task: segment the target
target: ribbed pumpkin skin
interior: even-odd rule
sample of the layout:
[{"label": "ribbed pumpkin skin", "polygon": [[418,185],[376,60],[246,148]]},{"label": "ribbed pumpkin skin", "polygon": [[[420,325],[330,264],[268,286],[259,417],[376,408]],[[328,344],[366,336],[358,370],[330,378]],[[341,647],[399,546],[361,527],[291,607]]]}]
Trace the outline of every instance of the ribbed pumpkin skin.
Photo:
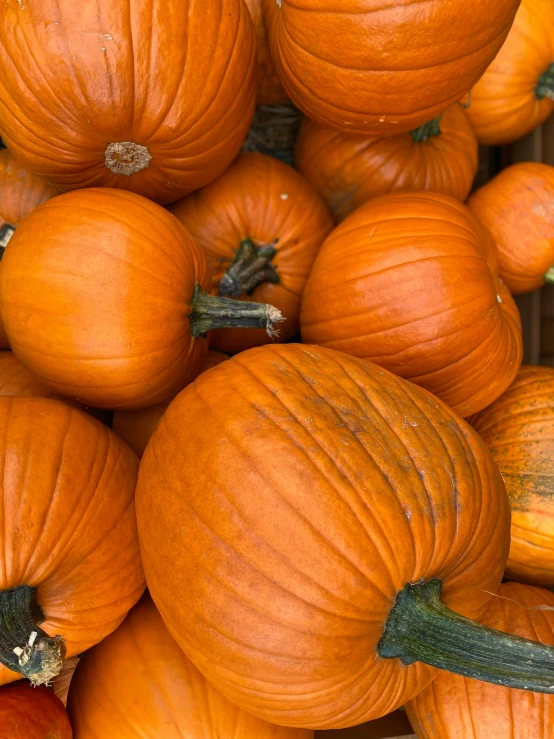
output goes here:
[{"label": "ribbed pumpkin skin", "polygon": [[[24,397],[0,397],[0,469],[4,470],[0,492],[0,517],[6,524],[0,533],[0,544],[4,565],[0,574],[0,590],[23,585],[37,586],[37,600],[47,619],[41,626],[48,635],[64,635],[68,657],[78,654],[98,642],[116,628],[141,595],[144,583],[137,538],[133,497],[138,464],[136,456],[112,431],[80,411],[56,400]],[[0,665],[0,684],[22,677]]]},{"label": "ribbed pumpkin skin", "polygon": [[[271,304],[280,310],[287,320],[279,326],[278,342],[288,340],[298,333],[301,294],[320,247],[334,226],[327,207],[308,182],[289,166],[270,156],[250,152],[241,154],[222,177],[214,183],[171,206],[170,210],[192,235],[205,253],[216,284],[230,265],[242,239],[250,238],[257,244],[271,244],[277,237],[277,253],[271,262],[280,277],[280,284],[262,283],[250,295],[242,295],[242,299]],[[216,329],[211,336],[211,345],[220,351],[231,354],[272,341],[263,329],[241,329]]]},{"label": "ribbed pumpkin skin", "polygon": [[554,110],[554,100],[544,97],[540,99],[535,92],[540,78],[554,62],[554,5],[551,0],[522,0],[512,28],[501,50],[472,90],[472,100],[468,112],[479,142],[484,145],[500,145],[509,143],[527,134],[540,125]]},{"label": "ribbed pumpkin skin", "polygon": [[522,360],[522,343],[519,313],[508,291],[497,278],[497,254],[491,237],[465,206],[450,197],[433,193],[400,193],[377,198],[363,205],[334,230],[321,249],[303,294],[301,326],[303,340],[367,359],[431,391],[464,417],[481,410],[504,391],[515,377]]},{"label": "ribbed pumpkin skin", "polygon": [[29,683],[0,687],[0,739],[73,739],[73,734],[69,720],[63,705],[55,695],[46,687],[32,688]]},{"label": "ribbed pumpkin skin", "polygon": [[[0,21],[0,100],[0,130],[8,147],[30,170],[65,189],[100,186],[124,188],[163,203],[170,202],[220,176],[239,151],[254,110],[256,91],[256,60],[255,31],[247,9],[241,0],[126,0],[114,4],[112,0],[97,0],[81,5],[69,0],[43,0],[38,4],[6,0]],[[130,161],[128,154],[109,154],[108,145],[127,142],[145,147],[152,158],[147,167],[128,175],[111,171],[105,164],[106,152],[116,161]]]},{"label": "ribbed pumpkin skin", "polygon": [[295,166],[326,201],[337,223],[369,199],[395,191],[409,191],[428,190],[445,193],[464,201],[469,194],[477,169],[478,160],[477,141],[466,114],[460,105],[456,104],[445,111],[440,120],[440,136],[430,136],[424,141],[416,142],[410,133],[384,138],[347,135],[304,118],[295,148]]},{"label": "ribbed pumpkin skin", "polygon": [[[511,689],[466,678],[440,670],[438,677],[421,693],[406,705],[407,713],[419,739],[551,739],[554,722],[554,697],[522,690]],[[554,593],[543,589],[517,583],[504,583],[499,586],[498,597],[493,598],[481,622],[495,629],[554,646]]]},{"label": "ribbed pumpkin skin", "polygon": [[68,708],[74,729],[76,739],[165,739],[312,739],[314,733],[306,730],[277,727],[250,716],[231,703],[213,688],[182,652],[170,635],[150,598],[145,597],[132,611],[117,631],[84,656],[75,673],[70,691]]},{"label": "ribbed pumpkin skin", "polygon": [[32,212],[13,236],[3,258],[0,279],[4,322],[13,352],[34,374],[58,393],[90,405],[113,409],[146,407],[171,398],[196,375],[209,347],[206,338],[192,339],[189,306],[196,283],[210,291],[212,279],[203,253],[183,227],[164,209],[135,194],[109,188],[78,191],[58,197]]},{"label": "ribbed pumpkin skin", "polygon": [[409,131],[432,119],[462,98],[481,76],[500,48],[508,32],[519,4],[519,0],[489,0],[485,3],[462,0],[430,0],[424,3],[406,0],[282,0],[262,0],[272,57],[281,80],[291,99],[309,118],[342,131],[377,136],[389,136]]},{"label": "ribbed pumpkin skin", "polygon": [[284,103],[288,100],[288,96],[283,87],[276,72],[269,52],[267,36],[261,8],[261,0],[245,0],[253,20],[256,32],[257,57],[259,74],[258,82],[257,105],[276,105]]},{"label": "ribbed pumpkin skin", "polygon": [[510,387],[497,401],[469,420],[488,446],[503,475],[512,508],[511,545],[507,573],[510,578],[539,585],[554,585],[554,369],[545,367],[523,366]]},{"label": "ribbed pumpkin skin", "polygon": [[10,395],[54,398],[58,397],[54,391],[45,385],[22,365],[11,351],[4,351],[0,353],[0,395]]},{"label": "ribbed pumpkin skin", "polygon": [[393,711],[433,679],[437,671],[420,663],[405,667],[397,660],[381,660],[375,650],[397,593],[409,581],[442,577],[446,605],[473,618],[480,616],[501,579],[509,545],[509,505],[500,475],[481,439],[438,399],[374,365],[319,347],[288,344],[262,347],[242,353],[198,378],[175,399],[161,421],[142,459],[137,490],[137,514],[142,557],[150,591],[173,637],[213,685],[245,710],[277,724],[317,728],[337,728],[355,725]]},{"label": "ribbed pumpkin skin", "polygon": [[498,246],[500,275],[512,293],[518,294],[535,290],[544,284],[544,276],[548,269],[554,266],[554,167],[542,163],[527,162],[515,164],[503,170],[491,180],[474,192],[468,201],[468,206],[490,231]]},{"label": "ribbed pumpkin skin", "polygon": [[67,704],[67,700],[69,689],[76,667],[79,662],[79,658],[76,656],[65,661],[59,674],[54,679],[52,682],[52,688],[55,694],[63,704],[65,707]]},{"label": "ribbed pumpkin skin", "polygon": [[58,190],[34,175],[15,159],[8,150],[0,150],[0,227],[7,223],[16,226],[35,208],[44,202],[59,194]]}]

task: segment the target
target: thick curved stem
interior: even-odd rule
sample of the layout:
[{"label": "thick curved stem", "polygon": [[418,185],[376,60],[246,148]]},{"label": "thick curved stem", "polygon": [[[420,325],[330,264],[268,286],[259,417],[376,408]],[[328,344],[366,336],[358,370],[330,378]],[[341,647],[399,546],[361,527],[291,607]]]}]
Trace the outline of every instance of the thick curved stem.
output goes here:
[{"label": "thick curved stem", "polygon": [[554,284],[554,266],[553,266],[544,274],[544,278],[543,278],[546,283]]},{"label": "thick curved stem", "polygon": [[221,279],[218,292],[220,296],[237,298],[244,294],[251,294],[256,287],[265,282],[276,284],[280,283],[280,278],[271,262],[277,251],[272,244],[257,246],[249,239],[243,239],[240,244],[234,260]]},{"label": "thick curved stem", "polygon": [[439,136],[441,132],[440,127],[441,114],[427,123],[411,131],[411,135],[416,144],[426,140],[432,136]]},{"label": "thick curved stem", "polygon": [[536,96],[540,99],[548,98],[554,101],[554,61],[545,72],[541,76],[535,91]]},{"label": "thick curved stem", "polygon": [[554,647],[497,631],[470,620],[450,610],[440,602],[441,580],[435,579],[430,581],[407,585],[397,596],[378,647],[378,654],[384,658],[398,658],[406,665],[419,661],[467,677],[508,687],[544,693],[554,693]]},{"label": "thick curved stem", "polygon": [[38,626],[44,621],[44,615],[35,599],[36,589],[28,586],[21,586],[0,591],[0,662],[11,670],[21,673],[35,685],[47,684],[60,672],[65,654],[64,639],[60,636],[51,637]]},{"label": "thick curved stem", "polygon": [[211,330],[221,328],[264,328],[270,337],[276,336],[275,324],[285,320],[278,309],[270,305],[246,301],[234,300],[228,298],[209,295],[197,283],[190,305],[191,309],[190,318],[193,338],[197,338]]}]

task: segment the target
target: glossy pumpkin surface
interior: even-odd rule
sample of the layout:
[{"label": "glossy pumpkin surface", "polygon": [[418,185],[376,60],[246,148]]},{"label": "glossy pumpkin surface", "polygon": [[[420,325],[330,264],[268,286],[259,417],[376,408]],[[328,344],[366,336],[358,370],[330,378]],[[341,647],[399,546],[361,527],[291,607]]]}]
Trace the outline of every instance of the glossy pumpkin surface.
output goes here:
[{"label": "glossy pumpkin surface", "polygon": [[491,146],[506,144],[520,138],[542,124],[554,110],[554,5],[551,0],[522,0],[512,28],[504,44],[482,77],[473,88],[471,104],[468,113],[480,144]]},{"label": "glossy pumpkin surface", "polygon": [[497,53],[507,35],[520,0],[489,0],[485,3],[465,0],[431,0],[423,3],[410,0],[292,0],[262,0],[273,59],[279,76],[292,101],[311,119],[345,132],[382,136],[388,136],[409,131],[434,118],[463,97],[481,76]]},{"label": "glossy pumpkin surface", "polygon": [[142,556],[150,592],[171,634],[213,685],[246,710],[273,723],[314,728],[344,728],[387,714],[421,690],[437,673],[420,662],[404,667],[398,659],[380,659],[376,649],[397,593],[406,583],[440,577],[447,606],[473,618],[480,616],[501,579],[509,545],[509,505],[500,474],[482,440],[443,403],[421,389],[369,363],[319,347],[289,344],[256,348],[236,356],[200,377],[180,394],[165,413],[143,457],[137,489],[137,513]]},{"label": "glossy pumpkin surface", "polygon": [[277,105],[288,101],[288,96],[283,88],[276,72],[269,52],[267,36],[261,8],[261,0],[245,0],[253,20],[256,31],[257,57],[259,69],[257,103],[259,105]]},{"label": "glossy pumpkin surface", "polygon": [[71,685],[68,708],[77,739],[165,739],[312,739],[314,732],[273,726],[249,715],[231,703],[213,688],[182,652],[170,635],[151,600],[145,597],[131,612],[119,629],[83,657]]},{"label": "glossy pumpkin surface", "polygon": [[499,256],[499,269],[501,277],[512,293],[518,294],[535,290],[544,284],[544,278],[549,269],[554,267],[554,167],[542,163],[525,162],[515,164],[505,169],[471,195],[468,202],[470,208],[491,233],[497,245]]},{"label": "glossy pumpkin surface", "polygon": [[523,366],[508,390],[495,402],[470,420],[489,448],[503,475],[512,508],[512,523],[510,556],[507,566],[508,577],[540,585],[554,585],[554,369],[546,367]]},{"label": "glossy pumpkin surface", "polygon": [[458,103],[445,111],[441,118],[423,127],[425,131],[415,131],[385,138],[347,135],[304,118],[295,148],[295,166],[326,201],[337,223],[369,199],[394,191],[408,191],[429,190],[451,195],[462,201],[468,196],[477,170],[477,141],[464,109]]},{"label": "glossy pumpkin surface", "polygon": [[377,198],[363,205],[334,230],[321,249],[304,291],[301,318],[302,337],[305,342],[318,344],[369,360],[429,390],[450,405],[463,417],[481,410],[504,391],[515,377],[522,359],[522,341],[519,314],[507,289],[498,279],[496,250],[490,235],[465,206],[450,197],[433,193],[402,193]]},{"label": "glossy pumpkin surface", "polygon": [[[488,684],[441,671],[435,680],[420,694],[406,705],[406,710],[419,739],[550,739],[554,722],[554,697]],[[498,630],[554,645],[554,593],[544,589],[515,583],[502,583],[498,591],[498,596],[492,599],[481,622]]]},{"label": "glossy pumpkin surface", "polygon": [[27,684],[18,684],[0,688],[0,739],[72,739],[73,735],[69,719],[61,702],[48,688],[42,687],[34,688]]},{"label": "glossy pumpkin surface", "polygon": [[115,4],[110,0],[99,0],[92,5],[78,6],[71,0],[44,0],[39,4],[8,0],[0,19],[0,66],[3,72],[0,82],[0,129],[7,146],[28,169],[65,189],[100,186],[124,188],[166,204],[218,177],[238,153],[253,114],[256,94],[256,51],[254,26],[243,0],[133,0]]},{"label": "glossy pumpkin surface", "polygon": [[[171,211],[192,235],[205,253],[216,283],[221,285],[221,278],[232,262],[242,240],[251,239],[255,245],[274,245],[275,253],[269,264],[277,272],[278,284],[263,281],[250,292],[240,295],[242,299],[271,304],[278,308],[287,319],[279,328],[278,341],[284,341],[298,334],[301,294],[321,244],[333,227],[332,219],[325,204],[305,179],[290,167],[272,157],[256,153],[242,153],[219,180],[172,206]],[[226,353],[235,353],[270,341],[264,329],[218,329],[211,336],[211,346]]]}]

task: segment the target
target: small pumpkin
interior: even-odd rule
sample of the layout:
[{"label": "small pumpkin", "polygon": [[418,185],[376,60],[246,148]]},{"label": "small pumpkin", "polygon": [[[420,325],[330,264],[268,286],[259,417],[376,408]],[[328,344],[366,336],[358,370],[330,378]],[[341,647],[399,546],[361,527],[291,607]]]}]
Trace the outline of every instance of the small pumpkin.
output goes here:
[{"label": "small pumpkin", "polygon": [[268,43],[265,26],[262,13],[261,0],[245,0],[253,20],[256,32],[257,56],[259,73],[258,82],[257,105],[269,106],[278,105],[287,102],[288,96],[283,88],[276,72],[269,52]]},{"label": "small pumpkin", "polygon": [[333,231],[320,250],[303,294],[301,326],[303,340],[369,360],[431,391],[464,416],[477,412],[501,395],[514,379],[522,360],[522,341],[519,314],[511,295],[498,278],[497,253],[490,234],[474,217],[466,206],[445,195],[423,192],[393,194],[374,199],[364,204]]},{"label": "small pumpkin", "polygon": [[478,160],[477,141],[466,114],[460,105],[456,104],[432,121],[411,132],[385,138],[347,135],[304,118],[295,148],[295,163],[298,170],[314,187],[327,203],[337,223],[369,199],[394,191],[411,191],[428,190],[445,193],[463,201],[468,197],[477,170]]},{"label": "small pumpkin", "polygon": [[554,167],[542,163],[524,162],[509,166],[472,194],[467,203],[473,212],[490,231],[498,247],[500,276],[512,293],[519,294],[537,289],[547,281],[554,282]]},{"label": "small pumpkin", "polygon": [[[522,739],[551,739],[554,722],[554,698],[533,693],[485,683],[441,671],[432,684],[406,705],[407,713],[420,739]],[[482,621],[485,625],[513,635],[554,645],[554,593],[544,589],[510,582],[501,584],[496,598],[492,599]]]},{"label": "small pumpkin", "polygon": [[[170,400],[147,408],[131,411],[115,411],[113,419],[113,429],[132,449],[140,458],[158,423],[169,405]],[[228,359],[227,355],[213,350],[209,350],[201,370],[200,374]],[[0,373],[1,371],[1,354],[0,356]]]},{"label": "small pumpkin", "polygon": [[94,645],[115,629],[142,594],[144,583],[135,523],[134,491],[138,465],[137,457],[111,430],[77,409],[52,399],[0,396],[0,468],[5,471],[0,481],[0,515],[5,524],[0,533],[0,547],[4,553],[0,584],[0,684],[25,676],[37,684],[48,682],[59,672],[64,654],[71,657]]},{"label": "small pumpkin", "polygon": [[547,367],[524,366],[506,392],[492,404],[469,420],[488,446],[502,473],[508,493],[512,510],[511,549],[506,571],[509,578],[540,585],[554,585],[554,559],[552,553],[554,549],[554,369]]},{"label": "small pumpkin", "polygon": [[520,138],[541,125],[554,110],[554,5],[551,0],[522,0],[509,34],[501,49],[481,78],[473,88],[471,104],[467,110],[480,144],[490,146],[507,144]]},{"label": "small pumpkin", "polygon": [[12,349],[21,362],[56,393],[89,405],[114,409],[137,409],[170,399],[196,375],[208,351],[208,339],[203,335],[215,326],[265,326],[269,332],[281,317],[274,308],[209,296],[212,280],[204,254],[181,224],[167,210],[138,195],[120,190],[106,188],[76,191],[56,198],[35,209],[18,229],[5,252],[0,273],[3,319]]},{"label": "small pumpkin", "polygon": [[13,1],[4,6],[0,19],[0,100],[0,128],[4,141],[19,160],[32,171],[65,190],[98,186],[124,188],[163,203],[171,202],[220,176],[238,153],[254,112],[256,93],[256,49],[254,25],[243,0],[134,0],[114,4],[112,0],[97,0],[93,11],[70,0],[42,0],[40,5]]},{"label": "small pumpkin", "polygon": [[85,655],[76,670],[70,689],[68,708],[76,739],[153,739],[226,739],[233,737],[248,739],[312,739],[313,732],[274,726],[249,715],[231,703],[213,688],[182,652],[167,630],[151,599],[145,597],[130,613],[119,629]]},{"label": "small pumpkin", "polygon": [[0,688],[0,739],[73,739],[73,734],[69,719],[62,703],[50,690],[44,687],[34,688],[27,684],[17,684]]},{"label": "small pumpkin", "polygon": [[[255,153],[242,153],[219,180],[171,206],[170,210],[188,230],[204,251],[221,295],[249,301],[268,302],[279,310],[286,320],[280,328],[278,341],[286,341],[298,333],[301,294],[321,244],[334,226],[324,202],[304,179],[290,167],[271,157]],[[268,342],[267,332],[259,329],[241,330],[227,329],[215,331],[211,340],[212,347],[226,353],[234,353]]]},{"label": "small pumpkin", "polygon": [[261,0],[273,61],[289,98],[311,119],[341,131],[382,137],[407,132],[431,120],[462,98],[481,76],[502,45],[512,24],[520,0],[488,0],[487,4],[456,0],[428,0],[423,11],[421,4],[406,0],[355,2],[351,0]]},{"label": "small pumpkin", "polygon": [[59,674],[54,679],[51,686],[55,694],[63,704],[65,707],[67,704],[67,699],[70,685],[80,658],[77,655],[64,662]]}]

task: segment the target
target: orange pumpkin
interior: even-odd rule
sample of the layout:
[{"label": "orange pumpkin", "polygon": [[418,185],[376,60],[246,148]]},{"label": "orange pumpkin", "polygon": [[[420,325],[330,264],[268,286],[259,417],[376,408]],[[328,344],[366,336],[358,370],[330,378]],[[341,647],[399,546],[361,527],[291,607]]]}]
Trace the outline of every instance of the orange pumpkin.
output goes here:
[{"label": "orange pumpkin", "polygon": [[510,29],[520,0],[490,0],[478,4],[464,0],[429,0],[424,3],[407,0],[281,0],[262,0],[270,48],[276,69],[290,98],[309,118],[341,131],[376,136],[387,136],[407,132],[431,120],[463,97],[482,75],[499,50]]},{"label": "orange pumpkin", "polygon": [[[485,683],[441,671],[428,688],[407,704],[406,709],[419,739],[551,739],[554,722],[554,698],[533,693]],[[498,597],[492,599],[482,623],[495,629],[554,646],[554,594],[544,589],[513,583],[502,583],[499,588]]]},{"label": "orange pumpkin", "polygon": [[56,676],[52,682],[52,688],[55,694],[63,704],[65,707],[67,704],[67,699],[70,685],[76,668],[79,662],[79,656],[75,656],[65,661],[61,669],[60,673]]},{"label": "orange pumpkin", "polygon": [[0,354],[0,395],[8,395],[27,396],[53,398],[59,397],[53,390],[45,385],[36,377],[24,367],[11,351],[2,351]]},{"label": "orange pumpkin", "polygon": [[75,408],[51,399],[0,396],[0,467],[3,471],[0,492],[0,517],[6,524],[0,531],[0,548],[4,554],[0,583],[0,685],[25,675],[35,683],[49,682],[59,671],[64,653],[71,657],[94,645],[116,628],[141,595],[144,583],[135,524],[134,492],[138,461],[130,449],[109,429]]},{"label": "orange pumpkin", "polygon": [[[115,411],[113,419],[113,429],[133,450],[138,456],[142,456],[148,442],[161,418],[169,405],[170,400],[147,408],[133,411]],[[201,370],[200,374],[228,359],[228,356],[217,351],[209,350]],[[0,373],[1,371],[1,354],[0,356]]]},{"label": "orange pumpkin", "polygon": [[276,72],[269,52],[268,43],[261,7],[261,0],[245,0],[253,20],[256,31],[257,55],[259,73],[257,101],[258,105],[277,105],[287,101],[288,97],[280,82],[279,78]]},{"label": "orange pumpkin", "polygon": [[[172,206],[171,211],[189,231],[205,252],[220,295],[267,303],[276,306],[286,319],[280,330],[278,340],[285,341],[298,334],[301,294],[321,244],[334,226],[324,203],[307,182],[290,167],[271,157],[255,153],[242,153],[219,180]],[[268,342],[267,332],[259,329],[242,330],[228,329],[214,332],[210,344],[224,353],[234,353]]]},{"label": "orange pumpkin", "polygon": [[303,340],[369,360],[429,390],[453,407],[462,417],[477,412],[497,398],[514,379],[522,360],[522,341],[519,313],[507,289],[498,279],[496,250],[490,235],[465,206],[450,197],[433,193],[400,193],[377,198],[364,204],[333,231],[320,250],[303,295],[301,326]]},{"label": "orange pumpkin", "polygon": [[254,111],[256,92],[256,51],[254,26],[243,0],[134,0],[114,4],[112,0],[97,0],[93,6],[75,4],[72,0],[42,0],[40,4],[9,0],[0,17],[0,129],[7,146],[30,170],[64,189],[103,186],[127,189],[163,203],[171,202],[217,178],[238,154]]},{"label": "orange pumpkin", "polygon": [[454,105],[436,119],[414,131],[386,138],[347,135],[305,119],[301,127],[295,148],[295,163],[297,168],[326,201],[337,223],[369,199],[394,191],[410,191],[427,190],[446,193],[464,202],[470,191],[478,166],[477,140],[465,112],[460,105]]},{"label": "orange pumpkin", "polygon": [[120,190],[106,188],[77,191],[53,199],[32,212],[19,227],[6,250],[0,272],[3,320],[12,349],[20,361],[55,392],[88,405],[117,409],[136,409],[170,399],[196,375],[208,351],[208,340],[202,336],[214,326],[266,326],[268,331],[280,317],[274,308],[208,296],[204,291],[212,288],[211,275],[204,254],[181,224],[165,209],[140,196]]},{"label": "orange pumpkin", "polygon": [[63,705],[51,691],[44,687],[34,688],[24,684],[19,684],[0,688],[0,739],[72,739],[73,735],[71,725]]},{"label": "orange pumpkin", "polygon": [[144,739],[229,739],[233,737],[248,739],[312,739],[314,732],[273,726],[247,714],[226,699],[212,687],[181,651],[168,632],[150,598],[144,598],[132,611],[118,630],[84,656],[76,671],[71,685],[68,707],[76,739],[135,739],[139,736]]},{"label": "orange pumpkin", "polygon": [[545,281],[554,281],[554,167],[541,163],[528,162],[515,164],[503,170],[495,177],[471,195],[468,201],[469,207],[489,230],[494,238],[498,247],[500,276],[512,293],[520,294],[534,290],[542,286]]},{"label": "orange pumpkin", "polygon": [[554,110],[554,5],[551,0],[522,0],[512,28],[503,46],[482,77],[473,88],[471,104],[468,112],[479,142],[491,146],[506,144],[520,138],[542,124]]}]

